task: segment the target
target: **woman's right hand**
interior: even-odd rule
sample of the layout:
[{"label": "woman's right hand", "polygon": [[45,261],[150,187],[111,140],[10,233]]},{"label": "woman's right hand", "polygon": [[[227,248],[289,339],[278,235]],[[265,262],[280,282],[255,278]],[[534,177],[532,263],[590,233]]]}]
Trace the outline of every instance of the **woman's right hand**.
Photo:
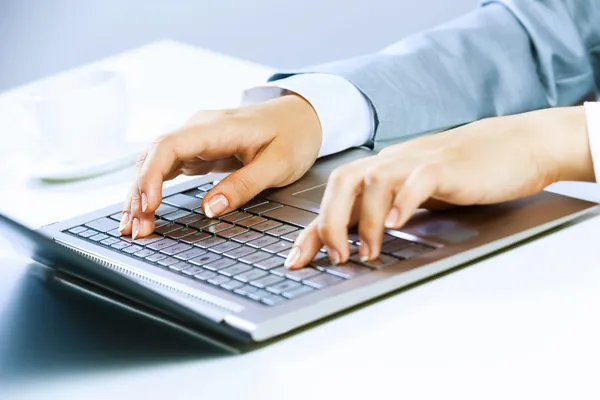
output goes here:
[{"label": "woman's right hand", "polygon": [[322,135],[319,119],[312,107],[306,100],[296,95],[287,95],[279,98],[239,109],[216,111],[202,111],[193,116],[187,124],[180,129],[158,139],[137,161],[138,175],[134,181],[124,204],[120,230],[123,235],[132,234],[133,238],[147,236],[154,231],[154,211],[161,205],[163,182],[181,174],[190,175],[201,175],[213,172],[232,172],[210,191],[203,199],[204,214],[212,218],[237,209],[266,188],[285,186],[298,180],[314,163],[321,147]]}]

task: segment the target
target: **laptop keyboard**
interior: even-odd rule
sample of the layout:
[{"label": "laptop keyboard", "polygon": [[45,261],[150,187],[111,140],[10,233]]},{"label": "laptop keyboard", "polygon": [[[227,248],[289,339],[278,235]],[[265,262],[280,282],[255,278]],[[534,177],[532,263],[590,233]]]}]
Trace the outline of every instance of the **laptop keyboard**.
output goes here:
[{"label": "laptop keyboard", "polygon": [[[150,236],[132,241],[131,237],[122,236],[118,230],[121,212],[63,231],[70,234],[137,259],[141,259],[159,268],[166,269],[183,276],[212,285],[268,306],[273,306],[361,275],[428,252],[435,248],[385,234],[382,254],[378,260],[362,263],[358,254],[358,236],[355,232],[349,235],[351,251],[350,261],[343,265],[333,266],[322,249],[309,267],[292,272],[283,266],[285,259],[303,228],[286,219],[286,215],[298,216],[305,221],[315,215],[305,211],[262,199],[253,199],[239,210],[218,218],[207,218],[202,211],[202,198],[214,184],[205,184],[197,188],[165,198],[156,212],[155,231]],[[271,212],[279,218],[270,218]],[[286,213],[286,208],[293,212]]]}]

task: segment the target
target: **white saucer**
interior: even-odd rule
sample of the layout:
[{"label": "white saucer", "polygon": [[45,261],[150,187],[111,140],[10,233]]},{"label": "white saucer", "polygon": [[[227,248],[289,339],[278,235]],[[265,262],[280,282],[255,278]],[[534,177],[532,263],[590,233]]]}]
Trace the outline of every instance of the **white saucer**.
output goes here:
[{"label": "white saucer", "polygon": [[66,181],[83,179],[101,175],[128,167],[134,164],[141,150],[133,145],[131,150],[109,158],[79,163],[71,163],[67,164],[51,158],[41,159],[34,163],[31,167],[29,174],[30,178],[48,181]]}]

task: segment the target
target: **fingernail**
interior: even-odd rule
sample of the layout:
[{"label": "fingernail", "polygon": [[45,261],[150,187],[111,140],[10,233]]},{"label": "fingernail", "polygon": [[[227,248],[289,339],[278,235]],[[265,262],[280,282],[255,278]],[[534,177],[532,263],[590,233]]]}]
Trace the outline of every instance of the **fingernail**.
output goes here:
[{"label": "fingernail", "polygon": [[336,265],[340,263],[340,255],[338,251],[332,248],[328,248],[327,251],[329,258],[329,259],[333,265]]},{"label": "fingernail", "polygon": [[360,258],[361,262],[365,262],[369,261],[370,255],[370,250],[368,244],[363,240],[362,239],[360,243],[359,250]]},{"label": "fingernail", "polygon": [[397,222],[400,214],[398,209],[394,206],[390,211],[385,221],[385,227],[389,229],[393,229],[397,226]]},{"label": "fingernail", "polygon": [[226,197],[222,194],[218,194],[212,198],[205,208],[205,213],[209,218],[213,218],[217,215],[221,214],[229,207],[229,203]]},{"label": "fingernail", "polygon": [[145,193],[142,193],[141,196],[141,200],[142,212],[144,212],[145,213],[147,209],[148,203],[147,197]]},{"label": "fingernail", "polygon": [[134,218],[133,220],[132,227],[132,238],[134,241],[137,237],[139,233],[139,220],[138,218]]},{"label": "fingernail", "polygon": [[119,231],[121,231],[125,228],[129,221],[129,212],[123,212],[119,227]]},{"label": "fingernail", "polygon": [[293,247],[291,251],[287,257],[285,262],[284,265],[287,269],[293,266],[299,261],[301,254],[300,249],[297,247]]}]

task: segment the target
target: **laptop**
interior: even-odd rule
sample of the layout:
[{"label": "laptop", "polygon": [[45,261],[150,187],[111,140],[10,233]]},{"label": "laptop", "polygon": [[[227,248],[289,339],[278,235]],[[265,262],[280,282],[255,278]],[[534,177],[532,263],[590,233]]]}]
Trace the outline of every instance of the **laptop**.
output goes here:
[{"label": "laptop", "polygon": [[165,189],[163,202],[156,213],[156,230],[151,236],[134,241],[119,234],[120,204],[32,231],[5,217],[0,215],[1,231],[33,259],[49,267],[63,283],[149,316],[235,352],[243,351],[258,343],[266,343],[320,320],[439,274],[575,219],[597,209],[597,204],[547,192],[499,205],[461,208],[438,212],[420,211],[400,230],[386,230],[381,258],[363,264],[357,254],[359,237],[351,231],[348,241],[353,254],[346,265],[332,265],[324,252],[319,253],[308,268],[290,272],[283,265],[294,240],[305,226],[318,215],[320,202],[330,172],[337,166],[374,153],[363,149],[355,149],[318,160],[303,178],[287,187],[266,191],[235,212],[215,219],[207,218],[201,211],[202,198],[223,175],[208,175]]}]

